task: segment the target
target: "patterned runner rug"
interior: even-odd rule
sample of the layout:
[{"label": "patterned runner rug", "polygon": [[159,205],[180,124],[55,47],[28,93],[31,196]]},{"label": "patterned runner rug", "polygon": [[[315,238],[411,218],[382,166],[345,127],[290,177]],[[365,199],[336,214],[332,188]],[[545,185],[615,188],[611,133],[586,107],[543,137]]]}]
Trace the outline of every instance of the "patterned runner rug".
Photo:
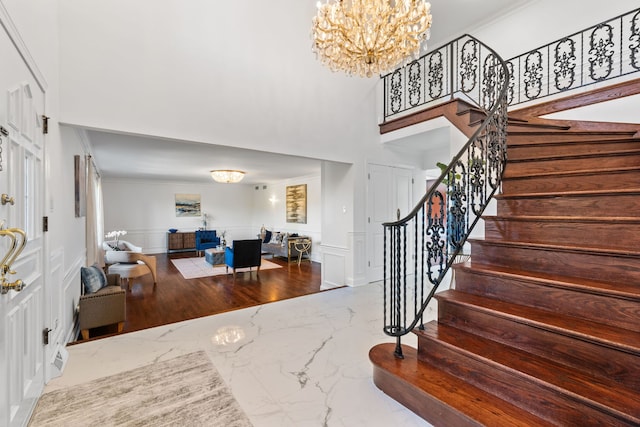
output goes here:
[{"label": "patterned runner rug", "polygon": [[[185,279],[189,279],[220,275],[229,274],[233,273],[232,269],[227,270],[225,266],[214,266],[205,261],[205,257],[197,257],[193,258],[179,258],[170,260],[179,271]],[[268,260],[262,259],[260,269],[261,271],[270,269],[281,268],[281,266]],[[249,268],[241,268],[236,270],[236,273],[249,271]],[[255,266],[250,270],[256,271]]]},{"label": "patterned runner rug", "polygon": [[249,419],[244,413],[205,353],[200,351],[86,383],[44,394],[39,401],[28,426],[187,426],[240,427],[251,426]]}]

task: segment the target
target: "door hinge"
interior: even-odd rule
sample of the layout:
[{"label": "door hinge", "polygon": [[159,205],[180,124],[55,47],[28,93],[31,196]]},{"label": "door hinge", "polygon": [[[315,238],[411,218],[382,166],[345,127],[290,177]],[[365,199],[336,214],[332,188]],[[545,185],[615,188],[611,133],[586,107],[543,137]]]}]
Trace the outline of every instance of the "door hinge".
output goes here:
[{"label": "door hinge", "polygon": [[43,218],[43,232],[47,232],[48,230],[48,218],[49,217],[45,216]]},{"label": "door hinge", "polygon": [[49,343],[49,334],[51,331],[52,330],[48,328],[44,328],[42,332],[43,344],[44,345],[48,345]]},{"label": "door hinge", "polygon": [[370,181],[370,173],[368,173],[368,178]]},{"label": "door hinge", "polygon": [[371,263],[369,260],[368,262],[368,267],[372,266],[371,265]]},{"label": "door hinge", "polygon": [[48,125],[49,117],[45,115],[42,115],[43,127],[43,134],[48,134]]},{"label": "door hinge", "polygon": [[413,184],[415,184],[415,181],[413,177],[411,180],[412,185]]},{"label": "door hinge", "polygon": [[369,216],[368,218],[368,223],[370,224],[371,223],[370,218]]}]

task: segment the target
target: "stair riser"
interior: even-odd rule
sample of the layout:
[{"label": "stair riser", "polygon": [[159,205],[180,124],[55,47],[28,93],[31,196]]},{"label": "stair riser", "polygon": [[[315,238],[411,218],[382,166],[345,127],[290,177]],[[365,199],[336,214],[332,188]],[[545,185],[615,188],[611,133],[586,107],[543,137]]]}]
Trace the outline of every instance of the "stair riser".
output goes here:
[{"label": "stair riser", "polygon": [[554,251],[535,248],[517,247],[506,245],[498,245],[488,242],[473,240],[471,244],[474,262],[507,267],[518,265],[520,269],[546,273],[551,272],[560,275],[613,282],[620,281],[635,283],[640,283],[640,269],[636,258],[584,252]]},{"label": "stair riser", "polygon": [[502,183],[503,191],[504,194],[537,193],[575,191],[614,191],[640,187],[640,171],[636,170],[631,171],[594,173],[592,174],[581,174],[562,176],[551,176],[529,177],[514,179],[505,178]]},{"label": "stair riser", "polygon": [[513,199],[497,199],[497,216],[570,216],[579,215],[585,217],[601,217],[605,212],[607,216],[634,217],[640,218],[640,194],[607,194],[590,197],[568,196]]},{"label": "stair riser", "polygon": [[[549,421],[563,420],[569,425],[593,426],[612,425],[624,425],[621,420],[608,413],[590,407],[544,384],[518,372],[513,372],[495,365],[490,365],[469,355],[461,353],[437,340],[433,340],[428,337],[419,337],[419,357],[451,374],[463,379],[473,385],[484,390],[488,391],[502,399],[527,410],[539,417]],[[576,406],[581,408],[577,416]]]},{"label": "stair riser", "polygon": [[640,388],[640,361],[637,355],[585,341],[572,338],[568,336],[547,331],[505,318],[474,310],[445,301],[439,300],[439,315],[438,322],[446,324],[474,334],[530,353],[539,356],[592,375],[613,379],[632,388],[636,389]]},{"label": "stair riser", "polygon": [[635,134],[631,132],[624,133],[602,134],[597,133],[577,135],[575,133],[565,132],[551,132],[542,134],[533,130],[530,132],[512,132],[508,133],[508,145],[531,144],[536,144],[564,142],[574,142],[578,140],[582,142],[590,141],[599,142],[597,141],[618,140],[625,138],[632,138]]},{"label": "stair riser", "polygon": [[505,177],[525,176],[559,172],[588,171],[597,171],[601,169],[612,169],[634,167],[640,166],[640,155],[629,155],[604,156],[553,160],[539,160],[508,162],[505,171]]},{"label": "stair riser", "polygon": [[597,322],[602,322],[602,313],[607,313],[607,324],[631,330],[640,331],[640,301],[634,301],[612,295],[607,295],[603,290],[601,295],[581,292],[578,290],[549,286],[544,282],[538,282],[526,280],[519,280],[509,277],[504,277],[499,274],[476,273],[471,269],[464,268],[456,270],[456,290],[526,306],[539,308],[575,317]]},{"label": "stair riser", "polygon": [[604,154],[626,150],[636,150],[640,149],[640,141],[633,140],[628,142],[621,142],[617,141],[608,143],[604,142],[592,143],[569,143],[562,145],[531,145],[529,146],[523,145],[508,146],[508,160],[523,160],[547,158],[551,157],[570,156],[589,154]]},{"label": "stair riser", "polygon": [[640,233],[629,232],[640,228],[640,223],[634,222],[613,222],[565,221],[513,220],[488,217],[485,221],[485,237],[489,239],[536,243],[546,243],[573,246],[585,246],[591,248],[604,248],[625,250],[640,247]]}]

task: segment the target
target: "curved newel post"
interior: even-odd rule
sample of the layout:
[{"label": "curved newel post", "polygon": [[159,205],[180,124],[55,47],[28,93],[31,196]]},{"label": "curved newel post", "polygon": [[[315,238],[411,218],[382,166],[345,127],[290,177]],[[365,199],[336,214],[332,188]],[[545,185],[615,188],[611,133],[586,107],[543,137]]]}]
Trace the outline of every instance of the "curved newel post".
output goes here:
[{"label": "curved newel post", "polygon": [[[492,50],[471,36],[465,35],[436,52],[449,52],[447,68],[450,72],[451,93],[476,105],[487,117],[409,215],[397,221],[384,224],[384,272],[383,277],[384,333],[396,338],[395,357],[402,358],[401,337],[417,326],[423,328],[423,314],[436,291],[495,193],[499,189],[506,158],[507,94],[508,70],[503,60]],[[398,86],[409,72],[397,70],[385,77],[385,88],[394,92],[385,96],[385,101],[390,100],[391,111],[398,102],[396,96],[403,91]],[[427,64],[436,57],[433,52],[417,60]],[[441,96],[439,91],[427,91]],[[386,78],[391,79],[387,86]]]}]

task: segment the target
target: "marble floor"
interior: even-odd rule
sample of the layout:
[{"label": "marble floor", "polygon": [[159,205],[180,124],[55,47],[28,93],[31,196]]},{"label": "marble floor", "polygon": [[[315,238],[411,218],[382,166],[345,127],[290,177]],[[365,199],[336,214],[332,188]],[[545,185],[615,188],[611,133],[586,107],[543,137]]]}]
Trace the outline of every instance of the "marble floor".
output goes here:
[{"label": "marble floor", "polygon": [[[368,356],[369,349],[375,344],[394,341],[382,333],[381,285],[372,284],[354,288],[347,287],[250,308],[116,336],[68,347],[69,357],[62,376],[54,379],[46,387],[45,392],[88,381],[199,350],[206,352],[232,391],[238,402],[256,427],[367,426],[430,426],[426,422],[381,392],[372,382],[372,368]],[[429,307],[425,321],[435,317],[435,307]],[[410,335],[402,342],[415,346],[416,339]]]}]

